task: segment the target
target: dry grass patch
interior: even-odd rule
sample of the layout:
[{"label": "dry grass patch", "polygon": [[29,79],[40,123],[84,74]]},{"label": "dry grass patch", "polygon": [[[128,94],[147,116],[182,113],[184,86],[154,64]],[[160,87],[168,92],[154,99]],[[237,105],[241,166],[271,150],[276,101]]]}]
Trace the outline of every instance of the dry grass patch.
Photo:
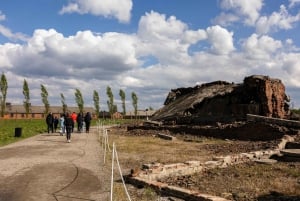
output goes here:
[{"label": "dry grass patch", "polygon": [[[201,173],[179,177],[173,177],[167,178],[161,181],[173,185],[185,188],[197,190],[203,193],[224,197],[237,201],[272,201],[276,200],[281,201],[300,201],[300,162],[280,162],[269,165],[251,162],[224,168],[219,168],[207,170]],[[179,136],[173,141],[161,139],[152,134],[158,131],[146,131],[146,135],[140,134],[144,131],[139,131],[137,136],[137,130],[134,134],[118,129],[112,129],[109,133],[109,144],[115,142],[120,164],[124,174],[129,174],[130,170],[140,168],[144,164],[155,162],[166,164],[178,163],[193,160],[204,162],[210,160],[215,156],[232,154],[252,151],[275,147],[277,141],[271,142],[261,142],[231,141],[208,138],[199,138],[192,136]],[[137,189],[131,191],[136,199],[132,200],[141,200],[145,199],[149,201],[156,200],[150,190],[145,190]]]},{"label": "dry grass patch", "polygon": [[[118,154],[119,158],[121,158],[120,162],[123,168],[129,170],[135,168],[141,167],[143,164],[155,162],[166,164],[182,162],[193,160],[203,161],[211,160],[211,153],[202,147],[203,144],[207,144],[208,141],[202,143],[187,142],[180,140],[173,140],[173,141],[161,139],[161,138],[150,136],[136,136],[120,135],[113,132],[109,132],[109,142],[111,145],[114,141]],[[220,141],[209,140],[211,141],[209,143],[220,143]]]},{"label": "dry grass patch", "polygon": [[[259,200],[261,201],[266,200],[270,201],[273,200],[300,200],[300,163],[292,163],[280,162],[273,164],[258,164],[254,162],[250,162],[248,163],[240,164],[226,168],[209,169],[202,173],[174,178],[166,178],[160,181],[173,185],[185,188],[197,190],[201,192],[223,197],[226,195],[229,199],[241,201]],[[273,195],[275,191],[277,195],[277,198],[268,198]],[[278,195],[281,195],[282,199],[279,199]]]}]

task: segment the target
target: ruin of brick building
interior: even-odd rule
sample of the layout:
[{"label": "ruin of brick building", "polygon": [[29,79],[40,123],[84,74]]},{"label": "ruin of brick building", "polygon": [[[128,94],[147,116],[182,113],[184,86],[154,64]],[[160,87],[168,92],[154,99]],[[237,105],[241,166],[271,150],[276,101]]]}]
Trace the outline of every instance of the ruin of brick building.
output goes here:
[{"label": "ruin of brick building", "polygon": [[180,123],[193,123],[206,122],[206,123],[219,121],[222,122],[241,120],[245,120],[247,114],[254,114],[268,117],[285,118],[289,115],[289,99],[285,92],[285,87],[281,80],[272,78],[268,76],[258,75],[254,75],[247,77],[245,77],[243,83],[237,84],[224,81],[217,81],[200,85],[193,87],[173,89],[170,91],[164,103],[164,107],[160,109],[153,115],[152,120],[169,121]]}]

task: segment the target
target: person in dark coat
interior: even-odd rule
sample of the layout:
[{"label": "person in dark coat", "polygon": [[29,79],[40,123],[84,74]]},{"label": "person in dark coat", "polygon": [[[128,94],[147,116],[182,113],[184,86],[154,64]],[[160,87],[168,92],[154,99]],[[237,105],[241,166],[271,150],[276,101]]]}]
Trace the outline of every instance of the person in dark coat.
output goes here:
[{"label": "person in dark coat", "polygon": [[90,112],[87,112],[84,118],[86,130],[86,133],[89,133],[90,124],[92,119]]},{"label": "person in dark coat", "polygon": [[78,132],[82,132],[84,118],[83,113],[79,112],[81,113],[78,113],[76,121],[77,121],[77,126]]},{"label": "person in dark coat", "polygon": [[55,116],[54,119],[54,131],[55,133],[58,127],[59,120],[57,116]]},{"label": "person in dark coat", "polygon": [[50,132],[50,130],[52,134],[53,132],[53,128],[54,118],[52,112],[49,112],[49,113],[46,118],[47,128],[49,134]]},{"label": "person in dark coat", "polygon": [[70,113],[66,113],[65,118],[65,122],[64,120],[66,131],[67,142],[69,143],[71,142],[71,138],[72,128],[74,124],[72,123],[74,123],[72,117],[68,114]]}]

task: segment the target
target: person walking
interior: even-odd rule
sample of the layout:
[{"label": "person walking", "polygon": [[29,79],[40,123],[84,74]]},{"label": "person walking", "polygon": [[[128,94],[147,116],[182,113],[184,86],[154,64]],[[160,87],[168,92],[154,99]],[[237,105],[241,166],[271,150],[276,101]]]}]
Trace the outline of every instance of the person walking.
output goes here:
[{"label": "person walking", "polygon": [[60,134],[62,137],[65,132],[65,124],[64,120],[65,122],[64,114],[61,114],[59,121],[60,125]]},{"label": "person walking", "polygon": [[84,118],[85,125],[86,129],[86,133],[89,133],[90,124],[92,119],[90,112],[87,112]]},{"label": "person walking", "polygon": [[72,132],[74,131],[74,129],[76,122],[77,118],[77,115],[74,111],[71,115],[72,121],[73,119]]},{"label": "person walking", "polygon": [[55,116],[54,119],[54,130],[55,134],[58,127],[59,120],[57,116]]},{"label": "person walking", "polygon": [[74,124],[72,123],[74,123],[73,120],[69,114],[70,113],[66,113],[65,119],[64,123],[65,121],[66,134],[67,142],[69,143],[71,142],[71,138],[72,128]]},{"label": "person walking", "polygon": [[52,112],[49,112],[49,113],[46,118],[47,128],[48,133],[50,133],[50,130],[52,134],[53,132],[53,128],[54,118]]},{"label": "person walking", "polygon": [[78,113],[76,121],[77,121],[77,129],[80,134],[82,132],[83,124],[83,117],[84,119],[83,114],[81,111],[80,113]]}]

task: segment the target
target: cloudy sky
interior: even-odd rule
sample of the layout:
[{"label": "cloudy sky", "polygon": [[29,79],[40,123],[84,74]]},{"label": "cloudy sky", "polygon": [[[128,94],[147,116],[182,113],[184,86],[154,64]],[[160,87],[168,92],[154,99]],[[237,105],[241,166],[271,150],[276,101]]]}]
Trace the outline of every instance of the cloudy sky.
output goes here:
[{"label": "cloudy sky", "polygon": [[71,0],[0,0],[0,71],[6,75],[8,83],[7,103],[22,104],[24,97],[22,92],[24,79],[28,82],[32,105],[42,105],[40,87],[42,83],[48,90],[50,105],[61,105],[60,94],[63,93],[69,106],[76,106],[74,95],[76,87],[82,92],[86,106],[93,106],[93,90],[99,91],[101,110],[107,110],[106,86],[110,86],[114,94],[115,103],[121,111],[119,89],[125,90],[127,110],[132,110],[131,92],[137,93],[139,109],[153,108],[157,109],[161,107],[169,91],[181,87],[192,87],[198,84],[219,80],[241,83],[246,75],[260,74],[281,79],[286,87],[286,92],[291,98],[291,107],[300,108],[300,0],[187,0]]}]

